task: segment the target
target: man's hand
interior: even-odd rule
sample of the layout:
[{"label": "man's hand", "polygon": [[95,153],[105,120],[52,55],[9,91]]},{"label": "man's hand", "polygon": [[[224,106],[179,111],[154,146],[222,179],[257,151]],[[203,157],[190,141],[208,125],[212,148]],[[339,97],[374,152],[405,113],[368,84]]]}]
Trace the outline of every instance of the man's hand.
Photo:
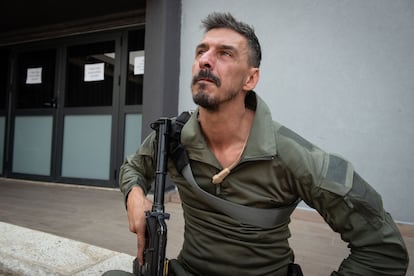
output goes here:
[{"label": "man's hand", "polygon": [[152,202],[147,199],[143,191],[140,187],[135,187],[131,189],[128,195],[127,204],[127,210],[129,226],[129,230],[137,235],[137,248],[138,246],[137,257],[141,266],[144,263],[143,258],[143,253],[145,248],[145,244],[146,222],[145,211],[151,210],[152,206]]}]

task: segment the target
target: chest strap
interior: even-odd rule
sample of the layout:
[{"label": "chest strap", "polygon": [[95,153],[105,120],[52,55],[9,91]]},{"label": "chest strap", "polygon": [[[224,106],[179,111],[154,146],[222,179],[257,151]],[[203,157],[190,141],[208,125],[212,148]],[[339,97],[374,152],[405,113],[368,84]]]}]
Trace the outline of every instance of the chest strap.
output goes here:
[{"label": "chest strap", "polygon": [[188,163],[181,172],[185,179],[189,183],[200,198],[217,211],[225,214],[242,223],[260,227],[266,229],[275,227],[289,222],[290,216],[300,201],[300,199],[290,205],[277,208],[268,209],[251,207],[239,204],[220,198],[209,193],[200,188],[196,182],[192,173],[190,165]]},{"label": "chest strap", "polygon": [[288,222],[291,214],[294,210],[300,201],[300,199],[289,205],[277,208],[266,209],[251,207],[235,203],[229,201],[213,195],[201,189],[194,178],[189,162],[188,156],[183,146],[180,141],[181,133],[182,128],[191,116],[189,112],[183,112],[172,124],[172,130],[170,133],[170,157],[178,170],[202,200],[217,211],[225,214],[237,220],[241,223],[247,224],[264,228],[272,228]]}]

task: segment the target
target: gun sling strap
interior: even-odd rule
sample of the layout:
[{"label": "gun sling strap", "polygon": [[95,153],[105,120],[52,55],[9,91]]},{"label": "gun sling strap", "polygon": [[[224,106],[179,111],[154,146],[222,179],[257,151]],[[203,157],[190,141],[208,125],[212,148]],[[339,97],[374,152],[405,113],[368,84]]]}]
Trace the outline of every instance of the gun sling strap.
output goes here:
[{"label": "gun sling strap", "polygon": [[177,169],[191,186],[194,190],[205,202],[218,211],[227,215],[235,219],[244,224],[256,226],[263,228],[271,228],[282,224],[288,221],[292,212],[300,201],[300,199],[290,205],[281,207],[268,209],[258,208],[237,204],[213,195],[200,188],[193,176],[186,151],[180,142],[181,129],[190,117],[190,113],[184,111],[172,124],[171,138],[170,143],[170,156],[174,163]]}]

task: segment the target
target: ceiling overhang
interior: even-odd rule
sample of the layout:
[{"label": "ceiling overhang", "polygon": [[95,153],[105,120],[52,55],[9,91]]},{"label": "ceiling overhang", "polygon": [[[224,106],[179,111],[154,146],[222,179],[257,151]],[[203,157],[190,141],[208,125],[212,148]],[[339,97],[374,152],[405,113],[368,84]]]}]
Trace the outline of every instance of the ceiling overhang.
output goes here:
[{"label": "ceiling overhang", "polygon": [[89,0],[53,1],[36,1],[6,0],[1,2],[0,15],[0,46],[52,38],[62,37],[70,35],[120,28],[142,24],[145,22],[145,14],[146,0],[119,0],[110,2],[106,1]]}]

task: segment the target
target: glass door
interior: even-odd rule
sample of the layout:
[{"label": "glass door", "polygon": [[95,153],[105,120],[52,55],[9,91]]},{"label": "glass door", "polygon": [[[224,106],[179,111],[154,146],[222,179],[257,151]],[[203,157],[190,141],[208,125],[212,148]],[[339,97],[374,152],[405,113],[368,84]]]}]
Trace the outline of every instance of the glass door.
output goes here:
[{"label": "glass door", "polygon": [[[117,186],[118,170],[126,155],[134,153],[141,141],[142,102],[144,70],[144,29],[139,29],[66,39],[58,42],[45,42],[11,50],[13,78],[10,127],[6,129],[10,140],[7,144],[7,167],[6,174],[19,178],[103,186]],[[0,144],[6,121],[2,118],[1,108],[7,109],[7,100],[2,98],[2,90],[7,97],[7,80],[0,79]]]},{"label": "glass door", "polygon": [[67,178],[82,178],[107,181],[111,179],[111,150],[113,123],[114,102],[118,102],[117,98],[119,94],[118,77],[119,66],[115,66],[118,56],[116,52],[116,40],[106,41],[69,46],[67,49],[66,68],[65,95],[63,121],[63,136],[62,155],[61,176]]},{"label": "glass door", "polygon": [[122,158],[132,154],[137,150],[141,142],[142,114],[143,81],[144,77],[144,63],[145,59],[144,42],[144,30],[142,29],[128,32],[127,54],[126,73],[127,79],[126,77],[125,99],[121,103],[121,110],[122,114],[120,117],[124,119],[124,145],[122,150],[120,150],[123,154]]},{"label": "glass door", "polygon": [[14,94],[14,104],[12,154],[11,172],[15,174],[25,174],[43,176],[50,176],[52,171],[53,129],[57,104],[57,98],[55,94],[56,49],[44,49],[35,51],[21,52],[17,53],[17,71],[15,83],[16,91]]},{"label": "glass door", "polygon": [[8,93],[9,73],[8,75],[9,69],[9,52],[4,50],[0,50],[0,73],[1,71],[0,78],[0,175],[3,175],[4,173],[3,169],[5,156],[5,149],[6,127],[7,105]]}]

